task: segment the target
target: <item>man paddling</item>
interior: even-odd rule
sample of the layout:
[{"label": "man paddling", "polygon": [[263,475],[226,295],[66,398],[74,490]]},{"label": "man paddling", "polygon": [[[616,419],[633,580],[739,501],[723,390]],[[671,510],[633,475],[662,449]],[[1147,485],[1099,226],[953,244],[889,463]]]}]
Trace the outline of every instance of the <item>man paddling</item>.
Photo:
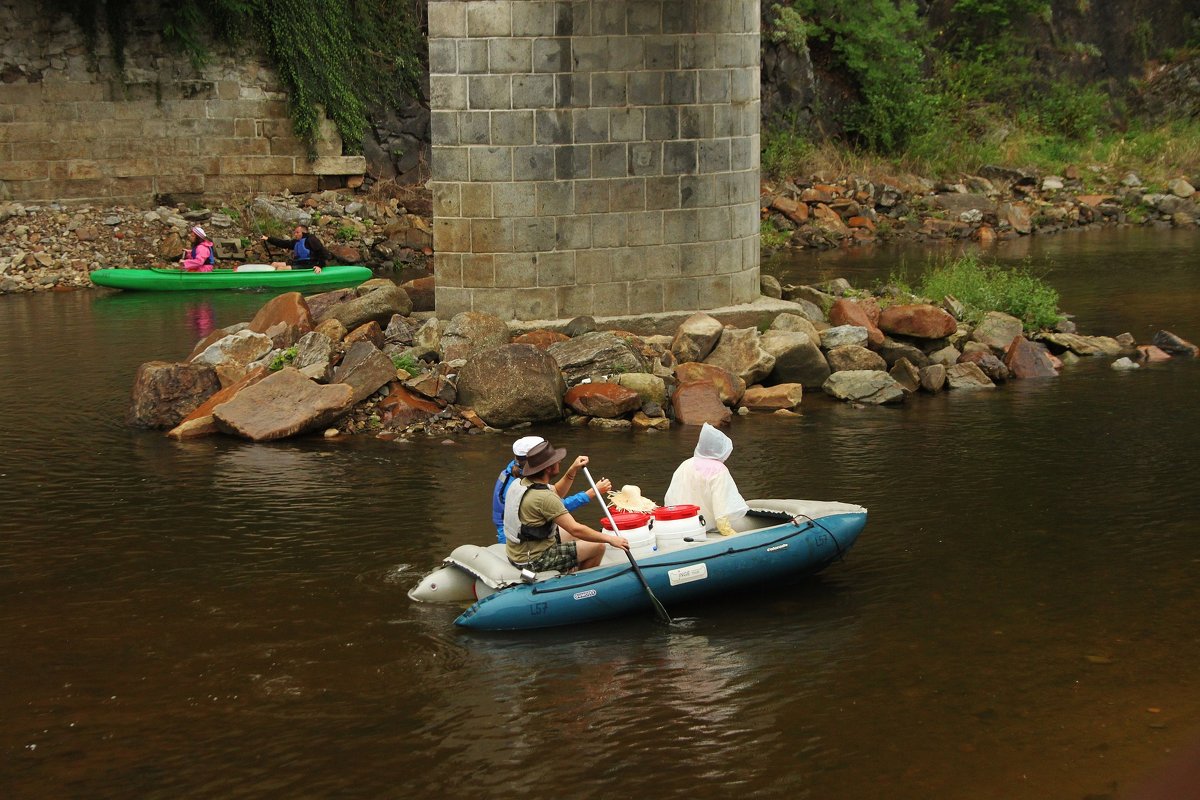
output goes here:
[{"label": "man paddling", "polygon": [[[575,520],[567,510],[561,497],[551,488],[550,483],[560,472],[560,463],[566,454],[565,448],[555,448],[546,440],[528,451],[522,479],[511,486],[506,500],[505,515],[506,555],[515,566],[535,572],[554,570],[565,572],[575,569],[585,569],[599,565],[607,544],[629,551],[629,542],[623,537],[597,531]],[[572,469],[580,469],[588,463],[587,456],[580,456],[572,465]]]},{"label": "man paddling", "polygon": [[[502,544],[506,542],[504,530],[504,514],[506,498],[509,488],[515,480],[521,478],[521,472],[530,449],[545,441],[541,436],[526,436],[515,441],[512,448],[514,456],[497,478],[492,497],[492,518],[497,531],[497,541]],[[572,512],[591,501],[595,495],[593,489],[565,496],[570,487],[569,475],[572,480],[576,474],[569,470],[558,483],[562,484],[567,481],[561,488],[556,483],[555,490],[560,496],[564,496],[564,505],[567,510]],[[598,482],[598,487],[602,493],[607,493],[612,485],[608,478],[603,478]]]},{"label": "man paddling", "polygon": [[315,274],[319,274],[328,261],[328,252],[319,238],[309,232],[308,225],[297,224],[292,233],[292,240],[262,235],[260,240],[267,244],[290,249],[292,253],[292,261],[290,266],[283,262],[272,262],[272,266],[277,269],[312,269]]}]

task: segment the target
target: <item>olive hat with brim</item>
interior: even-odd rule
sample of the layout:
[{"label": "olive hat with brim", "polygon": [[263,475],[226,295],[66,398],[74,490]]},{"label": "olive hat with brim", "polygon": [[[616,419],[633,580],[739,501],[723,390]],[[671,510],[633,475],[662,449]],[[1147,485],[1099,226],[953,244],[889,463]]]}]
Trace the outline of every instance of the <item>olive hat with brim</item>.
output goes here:
[{"label": "olive hat with brim", "polygon": [[555,448],[547,440],[533,447],[527,454],[522,473],[526,477],[536,475],[562,460],[566,454],[566,448]]}]

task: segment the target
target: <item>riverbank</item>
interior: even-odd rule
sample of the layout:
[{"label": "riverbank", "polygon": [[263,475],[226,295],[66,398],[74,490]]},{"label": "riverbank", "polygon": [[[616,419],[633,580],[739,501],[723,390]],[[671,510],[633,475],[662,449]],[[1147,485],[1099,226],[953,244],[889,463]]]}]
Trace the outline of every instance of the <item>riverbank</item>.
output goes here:
[{"label": "riverbank", "polygon": [[[393,187],[391,192],[360,193],[327,191],[310,195],[261,196],[212,207],[163,206],[152,209],[20,205],[0,202],[0,294],[35,291],[62,291],[91,287],[88,276],[93,269],[171,266],[179,259],[189,226],[200,223],[215,240],[220,265],[269,261],[279,258],[259,245],[259,235],[285,235],[297,222],[311,225],[338,263],[362,264],[399,282],[432,278],[432,220],[426,187]],[[1155,228],[1191,228],[1200,217],[1200,194],[1194,189],[1198,179],[1181,176],[1150,184],[1133,172],[1109,176],[1100,167],[1066,168],[1060,176],[992,165],[950,183],[916,176],[818,174],[789,180],[764,180],[761,191],[762,245],[765,252],[787,247],[824,249],[891,241],[971,240],[985,246],[997,241],[1070,229],[1131,225]]]}]

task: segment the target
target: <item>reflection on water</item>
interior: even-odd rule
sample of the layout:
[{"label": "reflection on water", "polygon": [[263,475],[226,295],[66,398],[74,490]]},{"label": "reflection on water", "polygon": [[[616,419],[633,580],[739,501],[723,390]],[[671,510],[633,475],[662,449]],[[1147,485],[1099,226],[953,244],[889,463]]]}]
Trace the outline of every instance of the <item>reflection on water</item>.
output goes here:
[{"label": "reflection on water", "polygon": [[[560,785],[568,795],[950,798],[1118,797],[1199,735],[1200,693],[1191,677],[1200,655],[1194,589],[1200,554],[1193,518],[1200,434],[1191,398],[1200,390],[1200,363],[1178,361],[1121,375],[1099,359],[1068,368],[1059,379],[1018,382],[993,392],[920,397],[901,408],[857,409],[810,394],[799,420],[760,415],[733,420],[731,467],[745,495],[845,500],[869,506],[872,520],[847,560],[813,579],[768,586],[671,611],[682,623],[666,629],[649,616],[528,635],[466,633],[450,626],[459,609],[409,603],[406,588],[459,543],[489,541],[489,490],[510,453],[511,435],[395,443],[314,438],[259,446],[224,438],[178,443],[121,424],[133,371],[141,361],[185,355],[201,335],[192,310],[208,304],[217,327],[248,318],[264,297],[225,295],[209,299],[81,293],[0,298],[0,381],[5,399],[0,474],[0,779],[7,796],[147,796],[517,795]],[[1148,336],[1161,326],[1200,340],[1194,309],[1200,284],[1192,262],[1198,236],[1115,234],[1024,239],[1001,255],[1046,267],[1084,329]],[[571,452],[591,455],[591,471],[661,499],[672,470],[695,447],[694,429],[640,435],[534,426]],[[771,265],[789,283],[844,276],[863,286],[918,253],[851,251]],[[596,525],[597,506],[577,515]]]}]

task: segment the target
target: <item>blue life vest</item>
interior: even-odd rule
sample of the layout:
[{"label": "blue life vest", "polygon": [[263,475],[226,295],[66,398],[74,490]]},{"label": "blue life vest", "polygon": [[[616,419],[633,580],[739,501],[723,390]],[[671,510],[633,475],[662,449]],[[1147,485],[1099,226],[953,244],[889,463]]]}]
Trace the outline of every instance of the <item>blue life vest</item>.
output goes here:
[{"label": "blue life vest", "polygon": [[312,260],[312,254],[306,243],[307,235],[295,241],[293,249],[295,260],[299,262]]}]

